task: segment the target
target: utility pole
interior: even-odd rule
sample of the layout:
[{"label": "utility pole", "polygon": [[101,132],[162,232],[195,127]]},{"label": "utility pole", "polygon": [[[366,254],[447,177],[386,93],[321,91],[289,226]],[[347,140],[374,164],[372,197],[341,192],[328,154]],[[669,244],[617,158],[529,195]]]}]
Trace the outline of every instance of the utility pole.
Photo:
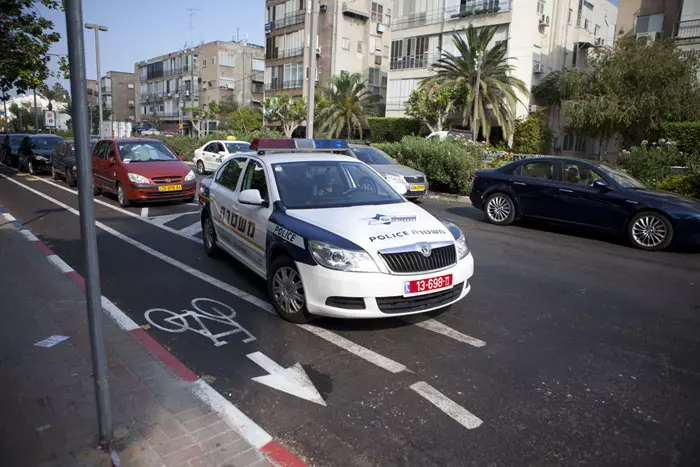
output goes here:
[{"label": "utility pole", "polygon": [[38,114],[37,99],[36,88],[34,88],[34,133],[36,134],[38,130]]},{"label": "utility pole", "polygon": [[481,51],[477,51],[474,60],[476,71],[475,96],[473,108],[472,123],[473,141],[476,142],[478,135],[477,123],[478,119],[477,115],[478,109],[478,104],[480,88],[480,83],[481,67],[482,63],[483,55]]},{"label": "utility pole", "polygon": [[318,15],[317,8],[317,0],[309,0],[310,28],[310,38],[308,46],[309,54],[308,83],[307,110],[307,116],[306,139],[313,139],[314,135],[315,86],[316,66],[316,43]]},{"label": "utility pole", "polygon": [[98,419],[99,438],[102,445],[108,445],[112,440],[113,432],[108,380],[108,373],[102,323],[104,315],[102,310],[96,229],[93,194],[92,161],[90,151],[90,133],[88,127],[88,116],[84,38],[82,28],[82,11],[81,0],[64,0],[69,56],[71,93],[73,100],[72,118],[75,137],[75,148],[78,171],[79,190],[78,194],[80,215],[79,220],[85,261],[86,297],[88,320]]},{"label": "utility pole", "polygon": [[99,125],[98,134],[102,139],[103,135],[103,114],[102,93],[101,89],[102,83],[100,65],[99,38],[99,31],[108,31],[108,26],[100,25],[90,23],[86,23],[85,26],[88,29],[94,29],[95,33],[96,59],[97,86],[98,96]]},{"label": "utility pole", "polygon": [[5,96],[3,96],[3,100],[4,114],[3,112],[4,118],[4,122],[3,120],[4,126],[4,132],[7,133],[8,133],[8,126],[7,128],[8,120],[8,115]]},{"label": "utility pole", "polygon": [[[195,108],[194,101],[194,53],[193,30],[193,19],[196,11],[200,11],[200,9],[192,8],[188,8],[187,10],[189,17],[190,46],[191,67],[191,71],[190,102],[190,107]],[[194,129],[194,114],[195,113],[191,112],[191,121],[192,129]],[[197,136],[199,137],[201,133],[201,128],[197,128]]]}]

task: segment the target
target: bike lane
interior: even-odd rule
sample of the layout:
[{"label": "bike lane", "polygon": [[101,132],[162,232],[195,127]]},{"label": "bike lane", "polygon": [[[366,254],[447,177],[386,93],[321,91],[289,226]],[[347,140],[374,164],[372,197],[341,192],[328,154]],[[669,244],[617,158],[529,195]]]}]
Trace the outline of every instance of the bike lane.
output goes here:
[{"label": "bike lane", "polygon": [[[459,427],[410,389],[417,377],[408,370],[389,371],[355,357],[300,327],[283,321],[276,316],[181,269],[164,262],[99,229],[98,240],[103,293],[152,336],[255,421],[301,456],[318,465],[403,465],[407,463],[425,465],[447,465],[466,454],[465,445],[454,441],[463,437]],[[0,198],[7,209],[11,212],[79,273],[84,273],[78,218],[50,201],[0,179]],[[267,375],[268,371],[249,355],[260,352],[285,369],[300,364],[323,400],[323,405],[295,397],[250,379]],[[213,314],[215,309],[230,315],[229,308],[235,311],[235,325],[246,330],[216,339],[183,328],[179,316],[195,310],[193,300],[213,305],[206,313]],[[213,334],[231,331],[233,324],[199,317]],[[171,323],[177,332],[167,332],[148,322],[144,314],[153,309],[161,309],[162,318],[153,317],[153,321],[166,329]],[[165,247],[170,239],[189,242],[163,233],[158,241]],[[197,320],[189,315],[187,327],[198,327]],[[457,431],[454,438],[444,434]]]}]

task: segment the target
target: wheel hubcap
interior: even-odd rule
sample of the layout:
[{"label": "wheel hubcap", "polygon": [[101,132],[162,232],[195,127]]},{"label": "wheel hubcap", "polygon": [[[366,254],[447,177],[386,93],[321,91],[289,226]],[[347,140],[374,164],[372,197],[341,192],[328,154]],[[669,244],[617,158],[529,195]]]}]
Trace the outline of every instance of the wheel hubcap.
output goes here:
[{"label": "wheel hubcap", "polygon": [[205,221],[204,230],[204,234],[205,246],[209,249],[213,248],[214,240],[214,232],[213,225],[210,219],[208,217]]},{"label": "wheel hubcap", "polygon": [[118,190],[118,198],[120,203],[123,203],[124,201],[125,196],[123,188],[120,186]]},{"label": "wheel hubcap", "polygon": [[198,170],[200,174],[203,174],[204,172],[204,166],[202,162],[200,161],[198,164]]},{"label": "wheel hubcap", "polygon": [[646,247],[654,247],[659,245],[666,239],[667,233],[666,225],[657,216],[645,216],[638,219],[633,225],[632,232],[634,240],[639,244]]},{"label": "wheel hubcap", "polygon": [[273,297],[276,302],[283,311],[288,314],[295,314],[301,312],[305,302],[302,282],[296,270],[289,267],[282,267],[276,271],[273,280]]},{"label": "wheel hubcap", "polygon": [[501,196],[497,196],[490,199],[488,204],[487,209],[488,216],[493,220],[499,222],[506,220],[509,216],[511,212],[511,208],[510,204],[506,198]]}]

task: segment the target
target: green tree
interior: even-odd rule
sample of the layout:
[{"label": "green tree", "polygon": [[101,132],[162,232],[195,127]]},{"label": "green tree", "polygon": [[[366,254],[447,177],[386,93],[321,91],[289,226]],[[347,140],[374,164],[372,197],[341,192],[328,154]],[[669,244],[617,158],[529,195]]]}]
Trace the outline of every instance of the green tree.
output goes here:
[{"label": "green tree", "polygon": [[57,82],[50,88],[43,82],[39,89],[40,94],[44,96],[49,102],[48,106],[49,110],[53,110],[53,103],[66,103],[69,99],[69,95],[67,90],[58,82]]},{"label": "green tree", "polygon": [[700,70],[698,57],[681,51],[671,41],[660,41],[644,44],[632,38],[622,38],[611,48],[599,49],[589,59],[589,67],[584,70],[570,70],[563,75],[561,85],[563,107],[571,128],[583,136],[600,138],[605,142],[618,134],[622,136],[626,146],[637,144],[660,130],[664,121],[696,120],[700,115],[700,84],[698,77]]},{"label": "green tree", "polygon": [[515,118],[515,105],[519,99],[518,94],[527,94],[527,89],[523,81],[513,76],[514,68],[509,62],[507,55],[507,47],[505,42],[489,47],[497,30],[496,26],[477,29],[470,25],[463,35],[455,34],[453,41],[457,53],[442,52],[441,58],[432,65],[437,75],[423,80],[427,84],[447,84],[463,90],[470,90],[469,95],[463,96],[465,103],[462,107],[464,125],[470,121],[476,100],[477,76],[479,76],[477,110],[475,136],[479,127],[487,140],[491,127],[494,123],[502,127],[506,138],[512,136]]},{"label": "green tree", "polygon": [[551,130],[547,125],[544,113],[531,113],[528,117],[522,120],[516,121],[515,125],[512,150],[517,153],[524,154],[549,154],[551,138]]},{"label": "green tree", "polygon": [[243,133],[247,134],[256,131],[262,130],[262,114],[258,111],[249,107],[242,107],[235,111],[225,116],[225,119],[222,118],[220,128],[223,130],[229,130],[236,133]]},{"label": "green tree", "polygon": [[327,107],[323,108],[319,116],[321,120],[321,130],[331,137],[337,137],[346,129],[348,138],[352,138],[352,133],[359,130],[360,139],[363,134],[363,129],[368,127],[367,117],[373,115],[376,107],[378,97],[373,94],[367,87],[365,82],[359,73],[345,74],[333,76],[327,86],[321,89],[321,93],[327,102]]},{"label": "green tree", "polygon": [[419,119],[424,124],[433,132],[443,130],[448,116],[454,110],[455,106],[459,104],[460,96],[465,94],[464,92],[460,93],[457,88],[449,84],[440,85],[438,84],[424,85],[413,91],[412,91],[406,104],[406,114]]},{"label": "green tree", "polygon": [[1,0],[0,5],[0,50],[0,93],[3,99],[7,99],[9,91],[14,88],[19,92],[35,89],[50,76],[48,65],[50,58],[48,54],[51,45],[60,41],[60,35],[53,30],[53,22],[39,15],[36,6],[41,5],[52,10],[58,10],[62,4],[56,0]]},{"label": "green tree", "polygon": [[291,138],[293,133],[301,124],[305,120],[307,111],[307,103],[305,98],[298,98],[294,99],[290,96],[286,94],[282,95],[265,99],[263,102],[263,114],[266,122],[279,122],[286,137]]}]

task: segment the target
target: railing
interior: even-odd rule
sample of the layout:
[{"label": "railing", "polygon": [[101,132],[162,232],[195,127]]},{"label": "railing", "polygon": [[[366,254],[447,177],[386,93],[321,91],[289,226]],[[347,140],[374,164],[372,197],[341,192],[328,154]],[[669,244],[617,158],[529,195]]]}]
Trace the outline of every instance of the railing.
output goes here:
[{"label": "railing", "polygon": [[431,66],[441,58],[441,53],[425,53],[419,55],[394,58],[390,59],[390,70],[397,70],[421,68],[426,68]]},{"label": "railing", "polygon": [[278,55],[278,57],[273,57],[276,58],[286,58],[303,55],[304,51],[304,47],[303,46],[299,47],[279,50]]},{"label": "railing", "polygon": [[285,80],[283,83],[283,88],[286,89],[290,89],[301,88],[303,85],[303,79],[294,79],[292,80]]},{"label": "railing", "polygon": [[392,24],[392,28],[396,30],[412,28],[420,26],[440,23],[444,21],[448,21],[480,15],[496,14],[502,12],[510,11],[511,7],[511,0],[475,0],[463,5],[458,5],[443,9],[435,9],[423,12],[418,12],[409,14],[394,18]]},{"label": "railing", "polygon": [[265,90],[268,91],[280,90],[282,89],[282,85],[281,81],[274,81],[276,82],[271,82],[265,83]]},{"label": "railing", "polygon": [[172,76],[189,73],[198,72],[197,67],[194,67],[194,71],[190,66],[183,66],[165,70],[164,68],[161,73],[157,73],[157,76],[152,75],[150,76],[146,76],[140,75],[140,81],[144,81],[151,80],[160,79],[164,77]]},{"label": "railing", "polygon": [[304,9],[294,13],[266,24],[266,32],[276,29],[293,25],[304,22],[305,20],[305,13]]},{"label": "railing", "polygon": [[682,21],[676,26],[676,30],[675,39],[685,40],[686,39],[693,39],[700,38],[700,20],[690,20],[686,21]]}]

